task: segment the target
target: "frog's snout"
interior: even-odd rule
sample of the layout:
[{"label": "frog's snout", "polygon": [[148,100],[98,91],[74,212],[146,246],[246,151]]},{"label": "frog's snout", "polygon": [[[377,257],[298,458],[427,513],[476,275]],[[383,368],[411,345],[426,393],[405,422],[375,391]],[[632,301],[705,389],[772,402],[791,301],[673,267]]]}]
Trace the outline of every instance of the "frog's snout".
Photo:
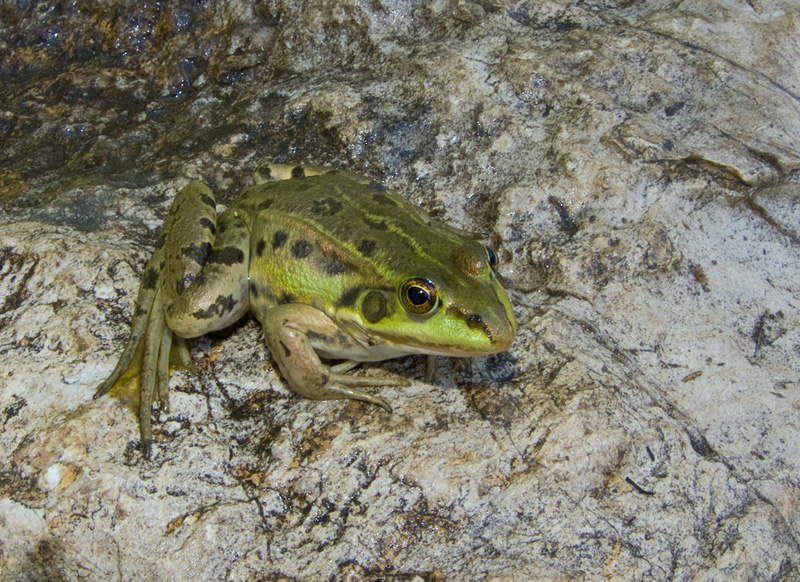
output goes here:
[{"label": "frog's snout", "polygon": [[516,331],[516,322],[512,312],[508,311],[503,313],[501,317],[496,318],[492,323],[487,325],[487,334],[491,340],[494,353],[505,351],[511,346],[514,340]]}]

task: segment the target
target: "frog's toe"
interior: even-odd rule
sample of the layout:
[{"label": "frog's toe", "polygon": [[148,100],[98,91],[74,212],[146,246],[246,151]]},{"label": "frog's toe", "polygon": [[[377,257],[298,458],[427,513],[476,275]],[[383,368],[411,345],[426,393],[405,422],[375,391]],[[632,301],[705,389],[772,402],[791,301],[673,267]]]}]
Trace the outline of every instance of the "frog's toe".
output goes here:
[{"label": "frog's toe", "polygon": [[[391,406],[386,400],[348,385],[341,381],[342,378],[353,380],[352,378],[344,376],[333,376],[330,381],[343,384],[342,386],[336,385],[328,385],[326,388],[326,393],[323,399],[346,399],[357,400],[377,405],[390,413],[393,411]],[[360,382],[359,385],[383,386],[387,383],[366,383]],[[381,380],[379,379],[366,379],[369,380]],[[396,381],[391,384],[396,386]]]},{"label": "frog's toe", "polygon": [[410,380],[400,377],[381,378],[336,374],[331,374],[329,381],[329,386],[332,390],[342,395],[337,398],[347,398],[369,402],[377,405],[391,413],[393,408],[383,399],[363,391],[357,389],[356,387],[410,386]]},{"label": "frog's toe", "polygon": [[348,372],[356,367],[362,363],[358,361],[348,360],[345,361],[340,363],[329,367],[329,371],[334,374],[339,375],[344,374]]},{"label": "frog's toe", "polygon": [[358,386],[371,387],[394,386],[410,386],[410,380],[400,377],[380,378],[359,376],[335,374],[332,374],[330,380],[331,382],[340,384],[351,387]]},{"label": "frog's toe", "polygon": [[179,366],[193,373],[197,371],[196,367],[192,360],[188,341],[180,336],[174,335],[173,338],[173,344],[170,356],[170,364],[174,366]]},{"label": "frog's toe", "polygon": [[151,457],[151,450],[152,438],[147,440],[140,440],[142,454],[148,461]]}]

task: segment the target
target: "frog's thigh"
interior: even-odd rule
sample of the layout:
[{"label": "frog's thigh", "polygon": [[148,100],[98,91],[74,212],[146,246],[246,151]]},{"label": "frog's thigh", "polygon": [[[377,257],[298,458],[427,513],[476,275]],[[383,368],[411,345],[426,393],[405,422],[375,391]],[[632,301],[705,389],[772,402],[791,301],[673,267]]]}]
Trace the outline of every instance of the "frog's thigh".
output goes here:
[{"label": "frog's thigh", "polygon": [[214,235],[210,243],[198,251],[198,244],[169,234],[165,246],[169,247],[171,252],[167,253],[164,276],[160,280],[167,326],[178,335],[185,338],[192,338],[229,326],[243,316],[249,310],[249,288],[248,281],[249,259],[249,232],[241,219],[232,213],[224,213],[217,224],[216,216],[204,215],[199,221],[197,215],[189,215],[173,220],[171,225],[178,234],[187,232],[202,223],[208,233]]},{"label": "frog's thigh", "polygon": [[[382,399],[352,387],[357,385],[366,386],[377,386],[397,384],[397,380],[352,377],[334,373],[321,362],[309,339],[310,334],[320,337],[342,338],[338,341],[348,342],[341,329],[325,314],[312,306],[300,304],[288,304],[269,309],[259,317],[264,328],[265,341],[285,378],[293,390],[305,397],[318,400],[353,399],[374,403],[390,411],[389,405]],[[354,351],[359,349],[355,341],[350,338]]]},{"label": "frog's thigh", "polygon": [[213,193],[208,186],[199,181],[193,181],[180,190],[175,197],[165,219],[162,229],[164,260],[161,266],[162,277],[175,282],[175,286],[187,286],[200,272],[215,241],[217,230],[216,201]]}]

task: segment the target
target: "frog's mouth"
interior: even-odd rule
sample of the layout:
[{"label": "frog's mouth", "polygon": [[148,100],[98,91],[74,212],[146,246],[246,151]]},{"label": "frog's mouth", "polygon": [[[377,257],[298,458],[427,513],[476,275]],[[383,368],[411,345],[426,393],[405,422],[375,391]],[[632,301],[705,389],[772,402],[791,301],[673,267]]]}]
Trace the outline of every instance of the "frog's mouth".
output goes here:
[{"label": "frog's mouth", "polygon": [[477,334],[473,333],[471,338],[467,338],[463,335],[455,334],[452,341],[441,341],[423,336],[381,332],[377,330],[370,333],[367,344],[370,357],[374,356],[374,361],[407,355],[432,355],[454,357],[477,357],[491,355],[504,351],[509,348],[514,338],[514,329],[511,321],[506,320],[505,325],[494,325],[481,322],[481,331]]}]

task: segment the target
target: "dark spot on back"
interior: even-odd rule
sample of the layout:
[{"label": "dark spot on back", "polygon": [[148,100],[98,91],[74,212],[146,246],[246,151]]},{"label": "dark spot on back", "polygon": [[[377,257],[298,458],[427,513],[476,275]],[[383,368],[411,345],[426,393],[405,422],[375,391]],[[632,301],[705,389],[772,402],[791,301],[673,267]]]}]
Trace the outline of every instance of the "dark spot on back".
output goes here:
[{"label": "dark spot on back", "polygon": [[144,288],[149,289],[155,289],[159,278],[159,270],[153,267],[146,270],[143,276],[141,284]]},{"label": "dark spot on back", "polygon": [[371,257],[375,250],[377,244],[375,240],[367,239],[363,239],[357,246],[357,251],[361,254],[366,257]]},{"label": "dark spot on back", "polygon": [[287,346],[283,341],[281,341],[279,342],[284,351],[284,355],[287,357],[289,357],[291,356],[291,352]]},{"label": "dark spot on back", "polygon": [[261,257],[262,256],[266,246],[266,241],[262,238],[258,243],[256,248],[256,252],[257,256]]},{"label": "dark spot on back", "polygon": [[297,259],[302,259],[307,257],[311,254],[313,250],[313,246],[309,242],[304,239],[297,240],[292,246],[291,249],[292,256]]},{"label": "dark spot on back", "polygon": [[216,228],[214,222],[209,219],[204,217],[200,221],[200,225],[210,230],[212,234],[216,235]]},{"label": "dark spot on back", "polygon": [[206,194],[201,194],[200,199],[204,204],[215,210],[216,208],[216,204],[214,199]]},{"label": "dark spot on back", "polygon": [[321,200],[315,200],[312,204],[311,213],[318,216],[333,216],[342,210],[343,206],[341,202],[332,197],[328,197]]},{"label": "dark spot on back", "polygon": [[[386,189],[384,185],[379,182],[372,180],[366,187],[378,193],[385,193]],[[379,197],[376,194],[373,198],[376,203],[383,204],[392,203],[390,204],[395,205],[394,201],[389,199],[387,203],[385,196]]]},{"label": "dark spot on back", "polygon": [[207,261],[213,263],[224,264],[230,266],[236,264],[243,263],[245,257],[244,253],[241,249],[234,247],[224,247],[220,249],[213,249]]},{"label": "dark spot on back", "polygon": [[288,238],[288,234],[284,231],[279,230],[274,233],[272,241],[272,245],[273,249],[281,248],[286,242]]},{"label": "dark spot on back", "polygon": [[199,265],[202,266],[207,262],[208,255],[211,250],[211,243],[205,242],[198,245],[193,243],[189,246],[182,249],[181,251],[182,255],[192,260]]},{"label": "dark spot on back", "polygon": [[271,207],[275,200],[271,199],[262,199],[257,208],[258,211],[265,210]]},{"label": "dark spot on back", "polygon": [[250,294],[252,297],[257,298],[259,295],[259,291],[257,285],[253,282],[251,281],[249,286]]},{"label": "dark spot on back", "polygon": [[305,178],[305,172],[303,167],[301,166],[297,166],[291,169],[291,177],[294,178]]},{"label": "dark spot on back", "polygon": [[367,217],[364,217],[363,220],[366,225],[370,228],[380,231],[385,231],[389,228],[384,220],[378,221],[374,221]]},{"label": "dark spot on back", "polygon": [[354,288],[345,289],[337,300],[336,307],[343,307],[347,306],[350,307],[354,306],[357,299],[362,289],[358,287],[352,287]]},{"label": "dark spot on back", "polygon": [[347,265],[342,261],[336,258],[330,260],[324,268],[324,270],[327,275],[334,276],[339,275],[343,273],[347,270]]}]

